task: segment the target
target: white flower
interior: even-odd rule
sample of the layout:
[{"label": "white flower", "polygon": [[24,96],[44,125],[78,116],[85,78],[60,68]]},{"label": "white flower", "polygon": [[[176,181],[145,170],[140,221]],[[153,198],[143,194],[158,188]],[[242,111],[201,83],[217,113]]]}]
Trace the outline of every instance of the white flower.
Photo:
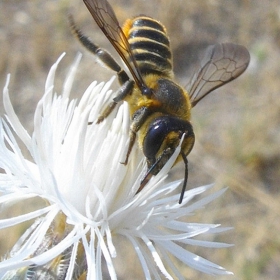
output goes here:
[{"label": "white flower", "polygon": [[[10,227],[36,218],[35,222],[22,236],[0,264],[0,279],[79,279],[102,279],[102,262],[107,268],[111,279],[117,279],[117,274],[112,260],[119,257],[114,241],[117,236],[124,236],[128,243],[132,244],[138,257],[146,279],[159,279],[163,276],[169,279],[185,279],[172,261],[173,256],[192,268],[211,274],[232,274],[222,268],[190,252],[191,245],[221,248],[229,245],[220,243],[201,241],[192,238],[205,233],[214,233],[228,230],[213,224],[186,223],[181,219],[201,208],[222,194],[223,190],[192,202],[194,197],[208,190],[212,186],[204,186],[186,191],[182,205],[178,204],[178,195],[172,192],[179,187],[180,181],[164,184],[163,180],[171,168],[179,152],[179,148],[158,175],[153,177],[141,192],[136,194],[145,170],[145,159],[136,144],[133,149],[127,166],[120,164],[125,156],[128,142],[129,122],[128,106],[124,103],[101,124],[94,124],[101,109],[111,96],[110,86],[113,80],[105,84],[92,83],[81,97],[80,101],[68,99],[80,57],[76,61],[67,78],[61,95],[57,95],[54,90],[55,72],[62,56],[51,69],[46,82],[45,94],[38,104],[34,116],[34,132],[30,136],[19,121],[10,102],[7,83],[4,89],[4,105],[7,116],[1,120],[0,135],[0,166],[4,171],[0,176],[0,207],[7,209],[9,205],[35,197],[44,199],[46,205],[38,210],[19,216],[0,220],[0,229]],[[20,139],[29,152],[31,160],[25,159],[19,147],[15,135]]]}]

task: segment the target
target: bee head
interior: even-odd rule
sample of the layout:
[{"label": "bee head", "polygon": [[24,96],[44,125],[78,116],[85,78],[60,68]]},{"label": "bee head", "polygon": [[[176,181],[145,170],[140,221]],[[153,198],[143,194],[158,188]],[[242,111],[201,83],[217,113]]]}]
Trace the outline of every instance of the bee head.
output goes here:
[{"label": "bee head", "polygon": [[181,153],[183,153],[186,157],[192,149],[194,142],[195,138],[192,126],[190,122],[171,116],[160,116],[152,121],[149,126],[145,137],[143,141],[143,152],[146,158],[147,158],[148,170],[149,173],[155,175],[161,170],[164,165],[172,155],[178,146],[183,135],[184,135],[184,139],[181,148]]}]

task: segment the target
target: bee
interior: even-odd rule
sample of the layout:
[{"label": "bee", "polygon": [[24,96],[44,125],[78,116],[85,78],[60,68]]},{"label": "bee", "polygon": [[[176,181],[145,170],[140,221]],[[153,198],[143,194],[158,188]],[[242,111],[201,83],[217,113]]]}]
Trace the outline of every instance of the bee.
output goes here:
[{"label": "bee", "polygon": [[188,91],[174,81],[172,58],[169,38],[165,27],[158,21],[150,17],[142,15],[126,20],[122,28],[111,6],[107,0],[83,0],[87,8],[98,25],[113,46],[128,69],[132,79],[108,52],[94,43],[77,28],[71,15],[69,19],[72,31],[83,45],[99,59],[103,64],[116,73],[120,84],[120,88],[111,102],[101,113],[96,122],[101,123],[114,109],[119,101],[126,101],[129,105],[131,121],[128,147],[124,164],[128,163],[129,156],[137,137],[140,149],[142,150],[147,162],[147,170],[138,190],[139,193],[151,177],[159,172],[172,155],[181,142],[181,150],[176,162],[183,160],[185,167],[184,181],[178,203],[182,203],[188,180],[188,162],[187,157],[194,145],[195,135],[190,120],[192,108],[211,91],[227,83],[241,75],[248,66],[250,59],[249,51],[243,46],[230,43],[218,44],[208,47],[200,67],[192,77]]}]

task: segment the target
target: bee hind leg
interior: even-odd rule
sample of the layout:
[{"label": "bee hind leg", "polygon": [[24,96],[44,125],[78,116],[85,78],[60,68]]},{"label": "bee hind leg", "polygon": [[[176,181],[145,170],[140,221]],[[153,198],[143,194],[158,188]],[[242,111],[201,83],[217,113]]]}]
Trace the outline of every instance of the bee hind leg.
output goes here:
[{"label": "bee hind leg", "polygon": [[77,38],[84,47],[89,51],[94,54],[101,63],[108,68],[117,73],[118,79],[120,84],[123,85],[127,80],[128,82],[129,78],[127,74],[120,66],[111,55],[109,52],[104,49],[101,48],[90,40],[77,26],[71,13],[68,17],[69,22],[72,32]]}]

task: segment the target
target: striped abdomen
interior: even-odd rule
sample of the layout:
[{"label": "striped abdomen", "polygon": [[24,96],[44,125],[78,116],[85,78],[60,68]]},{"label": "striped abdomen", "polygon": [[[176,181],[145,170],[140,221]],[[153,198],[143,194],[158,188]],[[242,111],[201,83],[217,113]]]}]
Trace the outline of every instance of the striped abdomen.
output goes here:
[{"label": "striped abdomen", "polygon": [[167,35],[165,27],[159,22],[149,17],[145,16],[139,16],[129,21],[129,28],[126,35],[135,59],[140,70],[143,75],[152,74],[156,74],[163,75],[168,77],[172,76],[172,62],[169,39]]}]

